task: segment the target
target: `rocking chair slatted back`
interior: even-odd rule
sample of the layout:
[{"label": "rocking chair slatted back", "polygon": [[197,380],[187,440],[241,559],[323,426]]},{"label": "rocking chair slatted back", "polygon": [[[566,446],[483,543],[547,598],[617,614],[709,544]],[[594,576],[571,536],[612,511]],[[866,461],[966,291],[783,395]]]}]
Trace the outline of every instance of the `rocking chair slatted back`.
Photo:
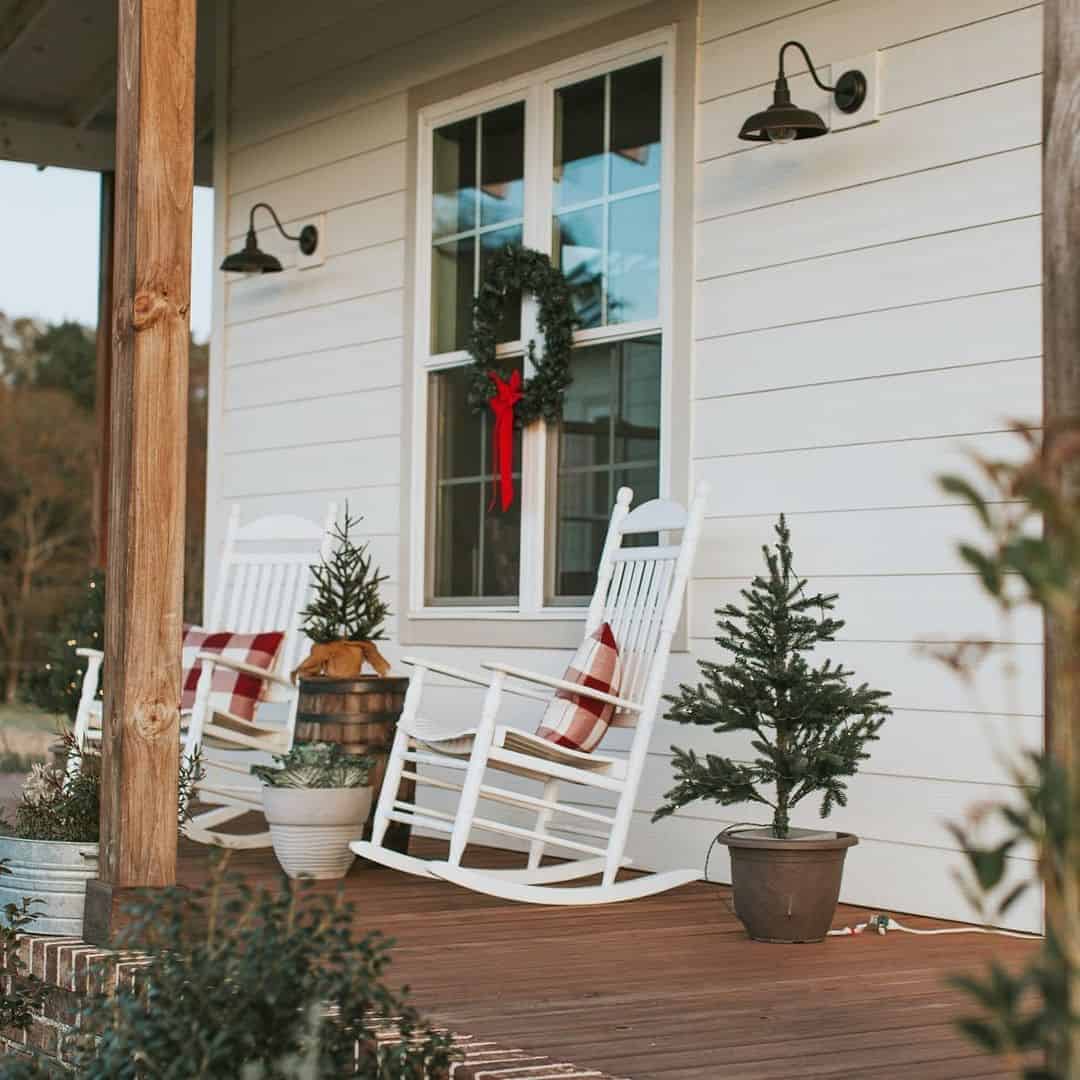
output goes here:
[{"label": "rocking chair slatted back", "polygon": [[[685,583],[689,574],[686,535],[679,544],[624,547],[625,536],[700,528],[700,495],[690,513],[677,503],[655,499],[629,511],[632,490],[623,487],[619,492],[601,558],[596,588],[586,622],[586,634],[592,634],[604,621],[610,625],[620,653],[621,673],[619,695],[636,703],[645,703],[658,656],[666,657],[681,608]],[[627,710],[616,710],[611,726],[636,727],[639,713]],[[645,712],[651,725],[654,708]]]},{"label": "rocking chair slatted back", "polygon": [[[306,519],[288,515],[267,516],[242,527],[239,521],[239,507],[234,507],[228,523],[222,560],[211,605],[205,625],[212,629],[243,633],[284,631],[286,635],[278,661],[278,671],[288,673],[300,663],[307,641],[300,628],[300,613],[308,601],[311,589],[309,566],[319,556],[329,554],[331,530],[338,509],[331,503],[322,527]],[[286,691],[276,687],[268,693],[268,700],[281,700]]]}]

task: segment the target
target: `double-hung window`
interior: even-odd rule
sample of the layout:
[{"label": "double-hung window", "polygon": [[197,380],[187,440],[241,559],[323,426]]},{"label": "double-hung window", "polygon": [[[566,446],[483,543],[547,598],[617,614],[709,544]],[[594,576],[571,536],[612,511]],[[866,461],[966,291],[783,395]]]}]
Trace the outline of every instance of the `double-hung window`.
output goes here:
[{"label": "double-hung window", "polygon": [[[567,608],[583,604],[592,590],[606,528],[618,487],[631,486],[637,502],[657,496],[665,487],[665,414],[670,267],[670,41],[663,35],[560,65],[421,112],[418,135],[417,235],[411,611],[433,614],[455,611],[568,616]],[[513,435],[515,502],[506,513],[493,504],[492,417],[469,410],[467,345],[473,299],[492,255],[508,245],[524,245],[548,253],[570,282],[578,324],[561,424],[532,426]],[[530,375],[526,343],[537,336],[532,298],[512,295],[506,304],[498,338],[500,362]]]}]

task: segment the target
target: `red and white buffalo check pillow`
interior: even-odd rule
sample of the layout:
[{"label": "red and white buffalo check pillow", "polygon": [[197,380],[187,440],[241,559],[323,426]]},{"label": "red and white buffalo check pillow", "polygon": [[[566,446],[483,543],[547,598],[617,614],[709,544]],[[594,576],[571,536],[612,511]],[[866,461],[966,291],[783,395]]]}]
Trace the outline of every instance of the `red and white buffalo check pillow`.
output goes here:
[{"label": "red and white buffalo check pillow", "polygon": [[[212,652],[232,661],[248,664],[268,671],[273,669],[285,635],[282,631],[248,634],[226,632],[208,632],[197,627],[185,628],[182,648],[182,687],[181,710],[190,710],[194,705],[202,664],[195,658],[199,652]],[[256,707],[264,695],[266,683],[257,676],[236,672],[220,666],[215,668],[211,693],[210,711],[227,712],[246,720],[253,720]]]},{"label": "red and white buffalo check pillow", "polygon": [[[611,721],[615,706],[560,688],[548,705],[536,734],[558,745],[589,753],[599,744]],[[606,621],[579,648],[565,674],[564,679],[614,696],[618,695],[621,672],[618,648],[610,626]]]}]

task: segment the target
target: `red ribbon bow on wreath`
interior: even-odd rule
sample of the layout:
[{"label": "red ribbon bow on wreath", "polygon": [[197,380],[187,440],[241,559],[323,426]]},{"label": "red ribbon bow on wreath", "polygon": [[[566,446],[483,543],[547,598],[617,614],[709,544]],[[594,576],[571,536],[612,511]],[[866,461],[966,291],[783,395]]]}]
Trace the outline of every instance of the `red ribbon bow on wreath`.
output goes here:
[{"label": "red ribbon bow on wreath", "polygon": [[514,496],[513,475],[513,424],[514,406],[523,398],[521,372],[516,370],[511,373],[509,381],[504,381],[494,370],[487,373],[494,384],[496,392],[487,402],[494,416],[493,433],[493,444],[494,466],[497,476],[497,491],[494,483],[488,511],[493,509],[498,495],[502,512],[506,511],[512,504]]}]

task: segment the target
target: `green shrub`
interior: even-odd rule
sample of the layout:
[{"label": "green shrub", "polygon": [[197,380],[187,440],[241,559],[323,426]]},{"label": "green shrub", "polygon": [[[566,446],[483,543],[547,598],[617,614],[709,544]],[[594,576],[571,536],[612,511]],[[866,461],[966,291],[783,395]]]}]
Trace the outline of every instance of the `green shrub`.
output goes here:
[{"label": "green shrub", "polygon": [[[21,839],[92,843],[100,841],[101,760],[99,753],[81,750],[69,731],[62,736],[68,757],[79,760],[79,768],[70,773],[57,767],[40,763],[33,766],[23,786],[22,798],[17,806],[14,827],[0,820],[0,827]],[[190,760],[181,761],[178,788],[178,819],[181,823],[189,819],[193,790],[203,774],[200,755],[196,753]]]},{"label": "green shrub", "polygon": [[[227,871],[227,856],[216,861],[206,885],[194,890],[169,889],[154,894],[132,908],[133,921],[122,945],[148,953],[153,958],[142,987],[99,1000],[87,1016],[88,1029],[103,1032],[97,1042],[84,1036],[79,1073],[88,1080],[188,1080],[194,1078],[366,1077],[382,1080],[430,1080],[447,1075],[452,1056],[449,1037],[432,1031],[401,995],[389,991],[381,980],[389,961],[389,942],[377,933],[357,938],[352,929],[354,909],[340,896],[314,895],[307,887],[285,882],[281,891],[253,890]],[[392,1047],[376,1047],[373,1029],[391,1019],[400,1037]]]}]

